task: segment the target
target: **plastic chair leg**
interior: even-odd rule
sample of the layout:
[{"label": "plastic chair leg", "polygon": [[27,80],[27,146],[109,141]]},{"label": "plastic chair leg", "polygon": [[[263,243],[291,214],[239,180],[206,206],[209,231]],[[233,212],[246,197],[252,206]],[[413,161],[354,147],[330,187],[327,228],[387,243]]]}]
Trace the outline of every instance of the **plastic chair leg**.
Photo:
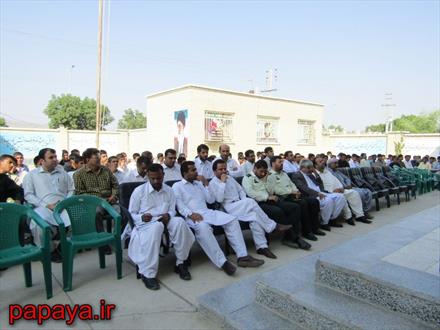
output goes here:
[{"label": "plastic chair leg", "polygon": [[395,195],[397,195],[397,204],[400,205],[400,192],[399,192]]},{"label": "plastic chair leg", "polygon": [[68,248],[66,252],[63,256],[63,265],[65,262],[65,272],[66,276],[63,276],[63,290],[66,291],[71,291],[72,289],[72,285],[73,265],[73,250],[72,248]]},{"label": "plastic chair leg", "polygon": [[390,208],[391,204],[390,199],[390,197],[388,193],[385,197],[386,198],[387,208]]},{"label": "plastic chair leg", "polygon": [[117,274],[117,278],[120,279],[122,278],[122,250],[120,238],[119,240],[117,237],[114,243],[115,252],[116,262]]},{"label": "plastic chair leg", "polygon": [[26,287],[31,287],[32,285],[32,280],[31,263],[29,262],[25,263],[23,265],[24,272],[25,282]]},{"label": "plastic chair leg", "polygon": [[106,265],[105,260],[105,258],[104,247],[100,247],[98,248],[99,256],[99,260],[100,268],[103,269],[104,269]]},{"label": "plastic chair leg", "polygon": [[44,255],[42,262],[44,277],[45,282],[47,299],[50,299],[53,295],[52,281],[52,277],[51,264],[50,256],[49,254],[45,256]]},{"label": "plastic chair leg", "polygon": [[380,209],[379,198],[376,197],[375,199],[376,211],[379,211]]}]

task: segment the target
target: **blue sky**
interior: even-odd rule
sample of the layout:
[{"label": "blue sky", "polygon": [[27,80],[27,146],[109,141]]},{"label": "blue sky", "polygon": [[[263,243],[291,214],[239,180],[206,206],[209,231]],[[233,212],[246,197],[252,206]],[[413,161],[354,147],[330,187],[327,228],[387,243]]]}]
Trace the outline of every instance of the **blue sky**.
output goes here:
[{"label": "blue sky", "polygon": [[[392,92],[396,115],[423,112],[440,108],[440,1],[273,1],[213,2],[193,1],[156,2],[155,1],[111,1],[107,13],[108,24],[105,40],[103,99],[118,120],[124,109],[129,107],[145,111],[147,94],[189,83],[242,91],[250,89],[252,79],[260,88],[264,88],[265,70],[277,67],[279,74],[276,96],[316,102],[325,104],[325,124],[340,124],[346,128],[359,130],[370,124],[384,121],[385,113],[382,107],[385,93]],[[47,124],[47,118],[42,112],[52,94],[70,93],[95,98],[95,87],[98,2],[93,0],[77,1],[19,1],[0,0],[0,116],[27,124]]]}]

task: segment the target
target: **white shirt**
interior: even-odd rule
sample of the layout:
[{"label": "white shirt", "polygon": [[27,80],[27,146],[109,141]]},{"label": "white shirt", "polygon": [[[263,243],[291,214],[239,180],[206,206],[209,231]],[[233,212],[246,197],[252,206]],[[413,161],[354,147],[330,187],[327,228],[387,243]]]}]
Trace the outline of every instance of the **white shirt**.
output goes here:
[{"label": "white shirt", "polygon": [[223,204],[231,203],[246,198],[246,194],[242,187],[238,183],[234,178],[230,177],[227,178],[226,182],[222,182],[221,180],[215,177],[210,181],[208,189],[214,197],[215,196],[216,201]]},{"label": "white shirt", "polygon": [[326,167],[322,173],[320,171],[319,175],[323,181],[324,189],[329,192],[333,192],[336,189],[343,189],[343,186],[341,182],[340,182]]},{"label": "white shirt", "polygon": [[148,180],[148,178],[146,174],[145,177],[143,177],[138,173],[137,169],[133,169],[135,170],[131,170],[124,176],[123,181],[122,181],[118,183],[135,182],[147,182]]},{"label": "white shirt", "polygon": [[182,180],[182,178],[180,166],[179,164],[175,163],[173,167],[169,167],[163,163],[162,166],[164,170],[164,182],[169,181]]},{"label": "white shirt", "polygon": [[199,181],[194,181],[191,183],[182,178],[182,181],[178,182],[173,185],[173,190],[176,200],[177,207],[180,214],[187,218],[194,213],[202,214],[203,221],[209,224],[221,226],[234,220],[236,220],[236,217],[226,213],[214,210],[208,209],[206,203],[214,203],[215,199],[207,187],[206,187]]},{"label": "white shirt", "polygon": [[[165,184],[163,184],[161,190],[156,191],[148,181],[146,183],[135,188],[130,198],[129,211],[136,226],[141,226],[158,220],[160,215],[167,213],[172,217],[174,217],[176,213],[175,209],[176,205],[176,200],[171,188]],[[152,220],[147,223],[142,221],[142,214],[148,213],[153,216]]]},{"label": "white shirt", "polygon": [[299,172],[299,166],[296,162],[292,162],[288,160],[284,160],[283,165],[283,171],[287,173]]},{"label": "white shirt", "polygon": [[244,176],[248,174],[253,172],[254,165],[255,164],[248,161],[247,161],[241,165],[242,171]]},{"label": "white shirt", "polygon": [[349,164],[350,168],[356,168],[360,167],[360,164],[352,159],[350,159]]},{"label": "white shirt", "polygon": [[[237,161],[231,158],[230,157],[226,163],[227,165],[228,174],[232,176],[233,177],[243,177],[244,175],[244,174],[241,167]],[[217,157],[214,161],[214,162],[220,159],[222,159],[221,157]]]},{"label": "white shirt", "polygon": [[[118,182],[119,183],[123,183],[126,175],[125,173],[118,169],[113,173],[112,173],[116,178]],[[135,169],[136,171],[136,168]]]},{"label": "white shirt", "polygon": [[52,172],[45,171],[42,166],[38,167],[27,174],[24,178],[23,182],[24,196],[27,202],[35,206],[39,206],[46,207],[46,205],[55,203],[73,195],[74,191],[74,186],[72,178],[65,172],[62,166],[58,165]]},{"label": "white shirt", "polygon": [[411,162],[412,161],[408,161],[404,160],[403,162],[405,166],[405,168],[413,168],[413,166]]},{"label": "white shirt", "polygon": [[203,176],[207,179],[210,179],[215,176],[214,175],[212,168],[212,164],[211,162],[207,160],[203,162],[200,158],[196,158],[194,161],[198,174]]}]

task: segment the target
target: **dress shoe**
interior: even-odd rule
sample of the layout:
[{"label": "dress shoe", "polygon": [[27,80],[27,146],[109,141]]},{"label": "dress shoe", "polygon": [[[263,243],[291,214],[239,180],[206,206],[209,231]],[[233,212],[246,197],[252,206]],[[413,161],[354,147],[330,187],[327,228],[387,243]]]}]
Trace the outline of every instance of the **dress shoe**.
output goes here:
[{"label": "dress shoe", "polygon": [[360,222],[368,224],[372,223],[372,221],[365,218],[365,217],[362,217],[355,219]]},{"label": "dress shoe", "polygon": [[370,220],[374,219],[374,216],[370,215],[372,214],[366,213],[365,214],[365,218]]},{"label": "dress shoe", "polygon": [[231,276],[236,272],[236,268],[233,264],[228,261],[225,261],[225,262],[221,267],[227,275]]},{"label": "dress shoe", "polygon": [[327,224],[328,225],[320,225],[320,228],[326,231],[331,231],[331,227]]},{"label": "dress shoe", "polygon": [[258,259],[256,259],[249,255],[246,255],[248,256],[238,258],[237,261],[237,265],[240,267],[258,267],[264,264],[264,260]]},{"label": "dress shoe", "polygon": [[187,281],[191,279],[191,275],[185,263],[180,263],[182,264],[176,265],[174,270],[178,275],[179,273],[179,277],[184,280],[188,280]]},{"label": "dress shoe", "polygon": [[316,241],[319,239],[312,233],[308,233],[302,236],[304,237],[304,238],[309,240]]},{"label": "dress shoe", "polygon": [[136,264],[136,277],[137,279],[141,279],[142,277],[142,276],[139,272],[139,268]]},{"label": "dress shoe", "polygon": [[324,236],[326,235],[325,232],[322,231],[318,229],[315,231],[313,231],[313,234],[320,236]]},{"label": "dress shoe", "polygon": [[55,263],[61,263],[62,261],[62,256],[57,250],[53,250],[55,251],[51,252],[51,261]]},{"label": "dress shoe", "polygon": [[305,250],[309,250],[311,248],[311,244],[307,243],[306,241],[299,237],[299,238],[296,239],[295,243],[298,244],[298,248]]},{"label": "dress shoe", "polygon": [[343,227],[343,225],[334,221],[330,221],[329,224],[331,227],[335,227],[339,228]]},{"label": "dress shoe", "polygon": [[257,254],[263,255],[269,258],[275,259],[278,257],[272,253],[269,249],[270,248],[261,248],[257,250]]},{"label": "dress shoe", "polygon": [[350,225],[355,226],[355,220],[354,222],[353,218],[348,218],[350,219],[346,219],[346,222]]},{"label": "dress shoe", "polygon": [[148,278],[144,276],[142,276],[142,280],[147,288],[151,290],[156,290],[160,289],[160,286],[158,280],[155,278]]}]

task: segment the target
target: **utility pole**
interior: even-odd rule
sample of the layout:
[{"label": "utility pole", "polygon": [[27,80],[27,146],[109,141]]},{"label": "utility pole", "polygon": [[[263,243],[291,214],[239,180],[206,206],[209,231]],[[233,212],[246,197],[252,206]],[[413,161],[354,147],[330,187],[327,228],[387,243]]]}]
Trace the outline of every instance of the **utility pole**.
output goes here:
[{"label": "utility pole", "polygon": [[394,131],[393,130],[394,110],[393,108],[397,105],[393,103],[392,104],[393,94],[391,93],[386,93],[385,96],[385,103],[380,106],[385,107],[386,113],[385,131],[386,133]]},{"label": "utility pole", "polygon": [[99,138],[99,134],[101,127],[101,76],[102,54],[102,33],[103,11],[103,0],[99,0],[98,24],[98,56],[97,65],[96,96],[96,144],[96,148],[100,149],[99,148],[100,143]]}]

